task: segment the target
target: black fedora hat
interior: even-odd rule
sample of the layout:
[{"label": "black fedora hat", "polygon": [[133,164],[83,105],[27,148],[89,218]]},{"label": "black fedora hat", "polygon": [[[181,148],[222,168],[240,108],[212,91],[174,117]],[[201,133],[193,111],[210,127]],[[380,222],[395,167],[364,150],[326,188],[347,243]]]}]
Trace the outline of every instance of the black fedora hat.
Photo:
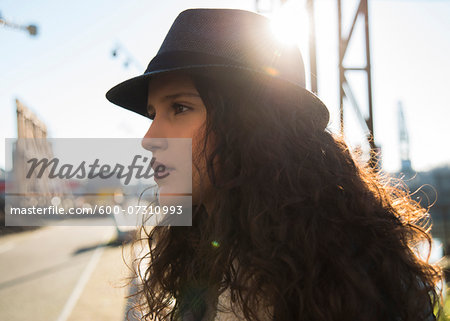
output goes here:
[{"label": "black fedora hat", "polygon": [[284,97],[295,100],[306,116],[312,118],[317,125],[324,129],[328,125],[329,111],[319,98],[305,88],[305,74],[303,60],[299,49],[295,46],[284,45],[275,38],[270,28],[270,20],[264,16],[248,11],[233,9],[205,9],[191,9],[181,12],[172,25],[157,54],[150,62],[144,74],[127,80],[110,89],[106,94],[107,99],[113,103],[142,115],[147,116],[146,110],[148,90],[148,81],[157,74],[178,71],[184,71],[202,73],[214,77],[231,77],[235,80],[245,80],[247,84],[256,84],[270,88],[272,92],[279,89]]}]

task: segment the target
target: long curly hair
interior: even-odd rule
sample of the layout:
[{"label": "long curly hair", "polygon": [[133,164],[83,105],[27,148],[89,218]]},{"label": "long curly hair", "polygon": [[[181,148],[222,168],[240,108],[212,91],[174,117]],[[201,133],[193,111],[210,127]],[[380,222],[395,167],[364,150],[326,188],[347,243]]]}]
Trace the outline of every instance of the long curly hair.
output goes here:
[{"label": "long curly hair", "polygon": [[[204,145],[198,156],[207,160],[207,171],[214,192],[213,203],[206,210],[204,205],[195,206],[192,227],[159,226],[147,231],[145,238],[149,251],[138,261],[146,265],[135,275],[139,280],[138,300],[144,320],[201,320],[212,307],[219,310],[226,307],[217,306],[217,297],[227,291],[230,309],[247,320],[324,320],[426,320],[441,300],[435,286],[441,278],[441,270],[417,254],[417,245],[425,241],[431,246],[429,227],[423,226],[429,213],[410,198],[408,192],[357,160],[342,139],[319,127],[302,109],[301,102],[289,100],[262,84],[252,88],[248,85],[227,83],[197,75],[191,75],[207,109]],[[206,148],[213,139],[212,149]]]}]

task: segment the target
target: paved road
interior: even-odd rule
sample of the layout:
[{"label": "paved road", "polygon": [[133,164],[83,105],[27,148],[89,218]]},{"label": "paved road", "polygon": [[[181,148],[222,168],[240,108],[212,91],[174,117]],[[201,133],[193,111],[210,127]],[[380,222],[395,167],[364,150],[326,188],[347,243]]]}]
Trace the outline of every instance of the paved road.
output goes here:
[{"label": "paved road", "polygon": [[115,235],[114,227],[46,227],[32,231],[0,237],[0,321],[68,321],[87,320],[124,321],[127,290],[125,278],[130,274],[122,260],[122,256],[129,257],[129,247],[125,247],[122,255],[122,247],[105,246]]}]

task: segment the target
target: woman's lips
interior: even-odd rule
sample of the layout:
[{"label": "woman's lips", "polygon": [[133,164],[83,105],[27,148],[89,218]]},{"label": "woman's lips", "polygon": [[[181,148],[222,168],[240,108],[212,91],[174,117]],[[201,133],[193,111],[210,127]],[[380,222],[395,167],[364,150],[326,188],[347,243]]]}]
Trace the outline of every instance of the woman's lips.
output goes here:
[{"label": "woman's lips", "polygon": [[176,169],[170,166],[169,166],[163,162],[159,161],[155,161],[152,166],[152,167],[154,171],[154,177],[155,181],[157,181],[165,178],[169,176],[171,175],[169,174],[175,170]]}]

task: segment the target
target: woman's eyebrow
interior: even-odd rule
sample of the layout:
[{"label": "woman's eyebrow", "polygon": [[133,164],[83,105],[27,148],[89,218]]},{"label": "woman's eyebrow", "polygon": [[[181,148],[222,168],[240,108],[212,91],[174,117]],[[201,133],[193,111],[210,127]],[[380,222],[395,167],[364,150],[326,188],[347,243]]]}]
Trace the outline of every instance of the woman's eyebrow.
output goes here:
[{"label": "woman's eyebrow", "polygon": [[188,92],[181,92],[179,93],[173,94],[165,96],[163,99],[164,100],[173,99],[178,98],[183,96],[192,97],[200,98],[200,95],[198,93]]},{"label": "woman's eyebrow", "polygon": [[[186,97],[201,98],[199,94],[198,93],[188,92],[181,92],[179,93],[178,93],[167,95],[162,98],[162,101],[169,100],[171,100],[182,97]],[[153,109],[153,105],[152,104],[148,104],[147,106],[147,110]]]}]

